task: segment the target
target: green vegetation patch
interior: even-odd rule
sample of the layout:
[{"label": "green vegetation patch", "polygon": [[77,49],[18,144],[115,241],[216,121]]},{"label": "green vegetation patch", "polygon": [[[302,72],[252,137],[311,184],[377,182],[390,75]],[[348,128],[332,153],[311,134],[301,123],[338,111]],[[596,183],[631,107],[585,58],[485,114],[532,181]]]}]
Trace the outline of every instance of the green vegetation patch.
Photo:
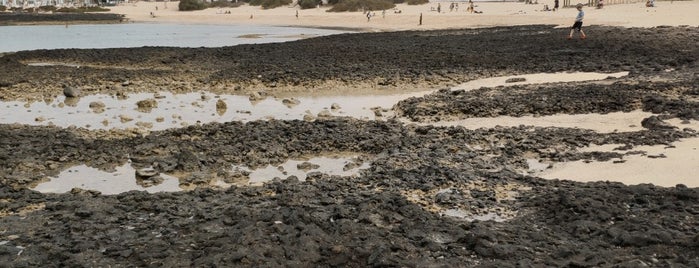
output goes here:
[{"label": "green vegetation patch", "polygon": [[319,0],[299,0],[298,3],[301,9],[308,9],[315,8],[319,5],[321,1]]},{"label": "green vegetation patch", "polygon": [[199,0],[181,0],[178,5],[179,11],[187,11],[202,10],[208,7],[207,6],[204,2],[203,2]]},{"label": "green vegetation patch", "polygon": [[343,12],[347,11],[351,12],[363,10],[370,10],[374,11],[379,10],[384,10],[393,8],[396,6],[392,0],[341,0],[334,4],[332,8],[327,11],[330,12]]},{"label": "green vegetation patch", "polygon": [[233,2],[225,0],[217,0],[219,1],[215,1],[208,4],[208,8],[233,8],[241,6],[245,2],[239,1],[241,2]]},{"label": "green vegetation patch", "polygon": [[253,6],[260,6],[264,9],[270,9],[282,6],[291,4],[293,0],[253,0],[249,1],[249,4]]},{"label": "green vegetation patch", "polygon": [[429,0],[406,0],[405,3],[407,3],[409,5],[420,5],[429,3]]}]

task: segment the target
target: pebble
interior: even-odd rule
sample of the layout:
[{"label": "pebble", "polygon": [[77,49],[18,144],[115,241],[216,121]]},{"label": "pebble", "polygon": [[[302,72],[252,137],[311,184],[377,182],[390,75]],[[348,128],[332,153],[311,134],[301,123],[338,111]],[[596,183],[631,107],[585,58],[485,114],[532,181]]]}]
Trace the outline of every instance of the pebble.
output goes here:
[{"label": "pebble", "polygon": [[81,93],[82,92],[78,89],[74,87],[69,86],[65,86],[63,90],[63,94],[67,97],[70,98],[79,97]]},{"label": "pebble", "polygon": [[333,116],[330,112],[331,111],[325,110],[322,111],[317,114],[318,119],[319,118],[329,118]]},{"label": "pebble", "polygon": [[148,178],[148,177],[152,177],[157,175],[159,174],[155,169],[151,168],[144,168],[140,169],[137,169],[135,173],[136,173],[136,176]]}]

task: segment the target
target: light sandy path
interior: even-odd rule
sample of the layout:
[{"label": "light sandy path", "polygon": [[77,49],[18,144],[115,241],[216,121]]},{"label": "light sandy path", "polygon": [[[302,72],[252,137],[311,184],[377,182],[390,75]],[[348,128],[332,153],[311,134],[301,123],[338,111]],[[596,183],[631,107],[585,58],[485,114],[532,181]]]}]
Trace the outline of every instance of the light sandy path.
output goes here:
[{"label": "light sandy path", "polygon": [[[462,2],[459,10],[451,12],[447,9],[450,2],[442,2],[442,14],[430,10],[437,6],[436,2],[414,6],[403,4],[396,5],[401,12],[396,15],[393,10],[387,10],[384,18],[381,11],[375,11],[375,16],[369,22],[363,12],[326,12],[328,7],[302,10],[296,7],[286,6],[263,11],[260,7],[246,5],[236,8],[213,8],[199,11],[181,12],[177,10],[178,2],[141,2],[110,7],[111,12],[123,14],[133,22],[154,22],[220,24],[260,25],[314,27],[337,27],[363,29],[370,31],[391,31],[398,30],[463,28],[514,25],[551,24],[567,28],[577,14],[574,8],[563,8],[556,12],[542,10],[545,3],[553,7],[553,0],[543,0],[537,5],[529,5],[517,2],[492,2],[476,3],[476,10],[483,11],[482,15],[464,12],[467,4]],[[585,25],[610,25],[630,27],[650,27],[664,25],[676,26],[681,25],[699,26],[699,0],[688,1],[658,2],[657,8],[646,8],[642,3],[610,5],[602,9],[586,8]],[[423,25],[418,25],[421,13],[423,17]],[[155,13],[155,18],[150,16],[150,12]],[[223,14],[228,10],[232,14]],[[299,17],[294,16],[298,10]]]}]

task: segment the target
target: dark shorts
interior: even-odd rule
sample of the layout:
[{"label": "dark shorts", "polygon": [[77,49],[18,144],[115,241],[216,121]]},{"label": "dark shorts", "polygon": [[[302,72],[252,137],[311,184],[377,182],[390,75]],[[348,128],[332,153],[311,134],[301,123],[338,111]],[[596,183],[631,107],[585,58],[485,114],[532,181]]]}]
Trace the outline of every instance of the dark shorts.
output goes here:
[{"label": "dark shorts", "polygon": [[580,31],[582,26],[582,21],[577,21],[573,24],[572,29],[574,29]]}]

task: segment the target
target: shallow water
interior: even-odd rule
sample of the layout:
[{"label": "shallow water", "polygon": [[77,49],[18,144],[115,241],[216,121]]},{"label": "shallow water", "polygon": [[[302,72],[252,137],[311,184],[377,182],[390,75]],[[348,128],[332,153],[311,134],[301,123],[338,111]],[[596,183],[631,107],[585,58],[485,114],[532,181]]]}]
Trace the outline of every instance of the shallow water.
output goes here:
[{"label": "shallow water", "polygon": [[430,123],[430,125],[441,126],[460,126],[468,129],[491,128],[498,126],[505,127],[516,127],[521,125],[541,127],[551,127],[572,128],[589,129],[601,133],[624,132],[644,130],[640,123],[644,119],[654,114],[638,110],[631,112],[618,112],[602,114],[561,114],[545,116],[528,116],[514,117],[510,116],[488,117],[477,117],[459,120]]},{"label": "shallow water", "polygon": [[[372,107],[391,105],[404,98],[403,94],[383,96],[343,96],[297,97],[298,105],[286,104],[284,100],[271,97],[258,101],[251,101],[248,96],[228,95],[215,95],[207,93],[174,94],[162,91],[157,99],[153,93],[141,93],[131,94],[125,99],[103,94],[91,95],[79,98],[68,98],[61,96],[52,101],[27,103],[15,101],[7,102],[0,102],[1,107],[5,112],[0,115],[0,123],[18,123],[32,125],[54,125],[62,127],[76,126],[91,129],[104,129],[137,127],[138,121],[152,124],[151,130],[159,130],[184,126],[199,123],[238,121],[242,122],[271,119],[286,120],[303,120],[306,115],[317,117],[321,112],[331,116],[347,116],[362,119],[378,119]],[[157,107],[148,112],[138,111],[137,101],[153,99],[157,102]],[[104,110],[89,108],[92,102],[104,103]],[[216,109],[219,100],[226,104],[226,109]]]},{"label": "shallow water", "polygon": [[[124,98],[102,94],[90,95],[79,98],[67,98],[63,96],[44,102],[27,103],[18,101],[0,102],[0,108],[3,112],[0,116],[0,123],[16,123],[32,125],[53,125],[61,127],[75,126],[90,129],[102,129],[142,127],[151,130],[160,130],[185,126],[200,123],[239,121],[243,122],[268,119],[287,120],[313,119],[324,116],[344,116],[366,120],[382,120],[392,115],[389,111],[393,105],[404,99],[426,95],[434,91],[376,95],[302,96],[291,98],[280,98],[270,97],[260,100],[251,100],[249,96],[229,95],[216,95],[206,92],[175,94],[168,92],[152,93],[133,93]],[[549,117],[489,118],[436,123],[436,125],[458,125],[468,127],[491,127],[495,125],[528,124],[559,125],[562,118],[570,122],[564,126],[585,128],[592,127],[601,122],[595,118],[581,120],[581,116],[557,115]],[[610,74],[588,73],[556,73],[514,76],[527,79],[524,83],[539,83],[577,80],[582,81],[603,79],[609,76],[621,76],[627,73]],[[509,84],[504,82],[513,76],[507,76],[470,81],[454,88],[471,89],[483,86],[495,86]],[[627,126],[640,123],[636,115],[620,114],[604,115],[609,118],[606,128]],[[154,99],[158,106],[147,112],[137,110],[137,101]],[[90,104],[96,101],[104,105],[104,109],[91,109]],[[225,103],[225,109],[216,108],[219,102]],[[500,85],[492,81],[501,81]]]},{"label": "shallow water", "polygon": [[128,164],[117,167],[115,172],[108,172],[104,171],[84,165],[75,166],[61,172],[58,176],[49,178],[50,180],[36,186],[34,190],[45,193],[65,193],[70,191],[74,188],[99,191],[103,194],[110,195],[134,190],[141,191],[146,191],[151,193],[158,192],[170,192],[183,190],[179,186],[179,181],[177,178],[163,174],[159,174],[164,180],[161,184],[145,187],[137,184],[135,170]]},{"label": "shallow water", "polygon": [[[234,166],[234,169],[240,169],[249,171],[250,184],[260,184],[264,182],[270,181],[276,177],[281,179],[285,179],[291,176],[295,176],[302,181],[306,179],[309,173],[318,172],[329,175],[344,176],[348,176],[357,175],[360,170],[369,168],[369,163],[360,161],[361,163],[351,157],[315,157],[307,160],[290,160],[280,165],[275,166],[269,165],[267,167],[251,170],[243,166]],[[309,163],[312,165],[318,165],[305,169],[299,168],[302,163]]]},{"label": "shallow water", "polygon": [[[75,166],[65,170],[55,177],[49,177],[47,181],[39,184],[32,189],[44,193],[66,193],[75,188],[100,191],[104,195],[112,195],[134,190],[139,191],[146,191],[151,193],[160,192],[172,192],[185,190],[180,185],[180,181],[177,177],[160,173],[159,176],[163,178],[163,182],[149,187],[145,187],[137,183],[136,170],[128,163],[116,168],[114,172],[105,171],[83,165]],[[353,176],[363,169],[369,168],[370,163],[358,160],[356,156],[349,157],[331,156],[322,156],[301,160],[290,160],[278,166],[269,166],[253,170],[243,166],[234,166],[233,169],[250,171],[248,185],[258,185],[272,180],[276,177],[285,179],[292,175],[302,180],[306,179],[307,174],[314,172],[319,172],[324,174],[342,176]],[[217,179],[211,185],[225,188],[232,186]],[[300,169],[298,165],[307,162],[313,165],[306,169]]]},{"label": "shallow water", "polygon": [[[125,23],[121,24],[63,25],[0,26],[0,36],[4,36],[0,45],[0,53],[26,50],[47,49],[78,48],[113,48],[155,46],[180,47],[215,47],[230,46],[242,44],[253,44],[290,41],[302,38],[335,34],[347,32],[337,30],[285,27],[257,26],[227,25],[212,25],[149,23]],[[250,38],[246,36],[254,36],[258,38]]]},{"label": "shallow water", "polygon": [[[123,98],[107,95],[91,95],[80,98],[66,98],[62,96],[46,102],[0,102],[0,123],[17,123],[33,125],[44,125],[51,124],[62,127],[74,126],[95,129],[128,128],[135,127],[157,130],[180,127],[197,123],[264,120],[270,119],[287,120],[300,120],[322,116],[345,116],[368,120],[381,120],[391,116],[390,112],[375,113],[376,108],[385,111],[401,100],[424,95],[433,91],[388,95],[322,96],[300,96],[292,98],[280,98],[270,97],[260,100],[251,100],[248,96],[220,95],[204,92],[183,94],[161,93],[135,93]],[[527,160],[530,165],[528,172],[540,177],[591,181],[604,179],[621,181],[628,184],[649,183],[665,186],[673,186],[679,182],[694,187],[699,185],[693,174],[699,173],[696,156],[696,139],[678,142],[678,149],[666,148],[661,153],[667,158],[625,157],[626,163],[616,164],[612,162],[590,163],[578,162],[546,164],[534,159]],[[641,130],[640,121],[652,114],[640,111],[621,113],[569,115],[481,118],[436,123],[433,125],[458,126],[469,128],[528,125],[592,129],[599,132],[632,131]],[[248,170],[251,184],[258,184],[278,177],[284,179],[292,175],[304,180],[309,172],[316,171],[332,175],[351,176],[367,165],[346,171],[342,168],[351,160],[346,158],[318,158],[307,160],[321,166],[310,170],[298,170],[297,165],[305,161],[294,159],[280,165],[251,170],[238,166],[232,168]],[[527,80],[519,83],[541,83],[548,82],[597,80],[627,74],[567,73],[522,75]],[[454,88],[467,90],[487,86],[510,85],[504,82],[512,76],[471,81]],[[85,182],[75,179],[75,174],[62,174],[57,180],[63,180],[63,176],[74,178],[60,183],[62,192],[80,186],[89,187],[96,181]],[[149,112],[138,109],[137,101],[153,99],[158,106]],[[99,171],[83,167],[78,169],[78,174],[93,174]],[[89,108],[94,101],[104,104],[104,109]],[[105,173],[89,177],[114,177],[119,175]],[[121,172],[133,177],[133,171],[123,167]],[[217,103],[225,103],[226,109],[217,108]],[[128,190],[139,190],[133,182]],[[169,191],[180,190],[176,183]],[[689,127],[678,122],[672,122],[679,127]],[[122,178],[118,181],[133,181],[133,178]],[[104,178],[102,184],[110,185]]]}]

